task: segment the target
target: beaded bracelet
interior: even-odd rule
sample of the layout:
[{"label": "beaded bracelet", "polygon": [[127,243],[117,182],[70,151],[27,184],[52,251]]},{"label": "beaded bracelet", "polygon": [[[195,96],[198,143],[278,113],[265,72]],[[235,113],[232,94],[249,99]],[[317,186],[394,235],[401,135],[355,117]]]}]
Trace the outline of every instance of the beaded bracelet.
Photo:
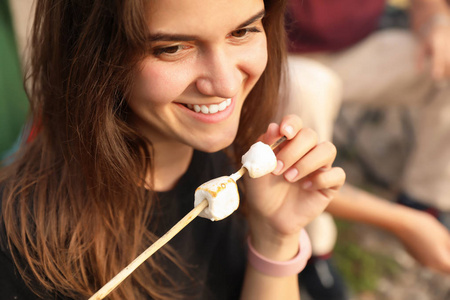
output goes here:
[{"label": "beaded bracelet", "polygon": [[307,262],[311,255],[311,245],[310,240],[308,235],[304,229],[302,229],[299,237],[300,249],[297,255],[292,259],[288,261],[275,261],[267,258],[258,253],[252,246],[250,240],[249,236],[247,240],[248,246],[248,260],[251,266],[260,272],[266,275],[277,277],[290,276],[300,273],[305,267]]}]

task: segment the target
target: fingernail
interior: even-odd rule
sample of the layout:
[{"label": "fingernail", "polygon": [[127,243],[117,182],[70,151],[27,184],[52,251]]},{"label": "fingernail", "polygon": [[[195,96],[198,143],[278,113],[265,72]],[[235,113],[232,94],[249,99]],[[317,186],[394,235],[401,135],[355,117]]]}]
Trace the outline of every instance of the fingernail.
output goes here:
[{"label": "fingernail", "polygon": [[298,170],[296,168],[292,168],[288,170],[285,174],[285,178],[289,181],[293,181],[298,174]]},{"label": "fingernail", "polygon": [[292,126],[288,125],[284,127],[284,129],[288,136],[290,137],[294,134],[294,130]]},{"label": "fingernail", "polygon": [[311,188],[312,186],[312,182],[308,180],[309,181],[305,181],[302,186],[303,188],[303,189],[307,190]]},{"label": "fingernail", "polygon": [[274,171],[273,170],[273,174],[278,175],[279,175],[281,171],[284,166],[283,162],[281,160],[277,160],[277,165]]}]

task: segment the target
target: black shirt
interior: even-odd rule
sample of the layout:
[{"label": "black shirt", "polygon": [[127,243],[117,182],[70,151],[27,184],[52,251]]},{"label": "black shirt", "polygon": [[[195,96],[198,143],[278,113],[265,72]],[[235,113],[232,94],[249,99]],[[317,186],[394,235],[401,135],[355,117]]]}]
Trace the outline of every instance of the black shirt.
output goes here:
[{"label": "black shirt", "polygon": [[[175,266],[168,261],[162,262],[168,273],[182,286],[186,286],[184,293],[187,299],[238,299],[242,285],[246,261],[245,253],[246,249],[245,242],[246,226],[242,217],[236,212],[224,220],[214,222],[203,218],[197,217],[170,241],[169,243],[181,256],[188,269],[189,276],[182,272]],[[230,174],[233,172],[224,153],[220,152],[210,154],[194,151],[192,161],[187,171],[182,177],[172,191],[158,193],[161,207],[158,213],[161,220],[159,236],[164,234],[193,208],[195,189],[203,183],[211,179]],[[0,252],[0,298],[7,300],[24,300],[37,299],[20,278],[8,251],[2,248]]]}]

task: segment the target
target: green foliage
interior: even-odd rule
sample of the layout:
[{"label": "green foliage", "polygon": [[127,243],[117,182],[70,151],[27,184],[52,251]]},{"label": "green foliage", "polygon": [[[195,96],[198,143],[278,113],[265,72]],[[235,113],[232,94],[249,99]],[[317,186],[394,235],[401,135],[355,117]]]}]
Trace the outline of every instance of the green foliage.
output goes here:
[{"label": "green foliage", "polygon": [[352,229],[356,224],[346,222],[339,220],[337,222],[339,233],[339,238],[335,248],[334,254],[337,267],[346,281],[352,291],[357,294],[363,292],[368,292],[375,291],[377,286],[378,280],[382,277],[394,277],[399,273],[400,269],[399,265],[390,257],[386,255],[378,253],[369,249],[365,249],[358,244],[357,238]]},{"label": "green foliage", "polygon": [[18,139],[24,125],[29,106],[26,94],[23,86],[22,79],[21,65],[19,59],[13,30],[11,17],[9,13],[8,1],[0,1],[0,159],[14,144]]}]

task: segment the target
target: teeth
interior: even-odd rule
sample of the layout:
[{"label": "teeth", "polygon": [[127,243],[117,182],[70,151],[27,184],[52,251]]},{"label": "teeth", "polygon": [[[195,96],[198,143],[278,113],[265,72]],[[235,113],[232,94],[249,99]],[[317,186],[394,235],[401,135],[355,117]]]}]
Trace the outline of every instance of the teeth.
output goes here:
[{"label": "teeth", "polygon": [[216,104],[212,105],[209,107],[209,113],[212,114],[217,113],[219,110],[219,106]]},{"label": "teeth", "polygon": [[222,102],[218,105],[218,110],[221,111],[226,110],[224,109],[228,106],[227,105],[226,101]]},{"label": "teeth", "polygon": [[225,110],[231,103],[231,98],[229,98],[218,104],[207,105],[187,104],[187,107],[192,110],[198,113],[209,114],[214,114],[221,111]]}]

